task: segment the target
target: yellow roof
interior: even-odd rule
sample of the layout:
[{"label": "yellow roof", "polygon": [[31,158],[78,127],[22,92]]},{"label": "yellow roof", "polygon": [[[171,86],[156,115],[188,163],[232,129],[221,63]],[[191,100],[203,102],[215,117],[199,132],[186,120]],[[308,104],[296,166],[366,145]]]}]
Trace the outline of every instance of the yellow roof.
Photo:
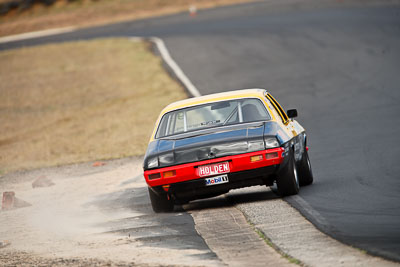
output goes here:
[{"label": "yellow roof", "polygon": [[160,116],[167,112],[174,110],[183,108],[202,104],[207,103],[233,99],[248,97],[253,97],[262,98],[267,90],[263,89],[243,89],[241,90],[229,91],[227,92],[211,94],[198,97],[191,98],[174,102],[165,107],[161,112]]}]

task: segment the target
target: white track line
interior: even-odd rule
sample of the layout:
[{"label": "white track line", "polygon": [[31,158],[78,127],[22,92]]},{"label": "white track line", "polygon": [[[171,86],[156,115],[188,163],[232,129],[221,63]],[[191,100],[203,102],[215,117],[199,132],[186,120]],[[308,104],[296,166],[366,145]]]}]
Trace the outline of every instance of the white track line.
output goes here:
[{"label": "white track line", "polygon": [[36,38],[54,35],[71,32],[76,30],[78,28],[74,27],[65,27],[67,28],[62,28],[54,29],[39,31],[25,33],[21,34],[6,36],[4,37],[0,37],[0,43],[6,43],[10,42],[23,40]]},{"label": "white track line", "polygon": [[149,38],[149,40],[155,43],[163,59],[174,72],[177,77],[183,84],[187,89],[192,96],[195,97],[201,96],[200,92],[198,90],[189,79],[182,70],[176,62],[174,61],[165,45],[164,41],[161,39],[157,37],[153,37]]},{"label": "white track line", "polygon": [[196,97],[201,96],[200,92],[198,90],[189,79],[182,70],[179,66],[173,59],[170,54],[163,40],[157,37],[151,37],[147,38],[141,37],[130,37],[130,40],[135,42],[140,41],[149,41],[154,43],[157,47],[158,51],[159,51],[162,58],[165,62],[172,70],[176,76],[180,81],[186,88],[190,94],[191,96]]}]

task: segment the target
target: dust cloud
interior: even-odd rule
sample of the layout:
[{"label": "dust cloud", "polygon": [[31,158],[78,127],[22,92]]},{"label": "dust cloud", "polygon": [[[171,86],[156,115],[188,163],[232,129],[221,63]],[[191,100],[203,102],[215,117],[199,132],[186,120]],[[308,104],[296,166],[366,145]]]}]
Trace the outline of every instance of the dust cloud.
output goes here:
[{"label": "dust cloud", "polygon": [[[166,246],[167,242],[162,243],[153,241],[163,236],[176,239],[177,245],[180,241],[176,230],[162,226],[166,215],[157,215],[152,212],[149,203],[146,186],[142,176],[141,159],[135,158],[109,162],[105,166],[95,167],[89,164],[69,167],[51,168],[18,174],[11,177],[1,177],[1,191],[14,191],[17,197],[30,202],[32,206],[15,209],[0,212],[0,240],[8,240],[12,244],[0,250],[0,261],[13,257],[3,256],[9,253],[22,252],[27,253],[32,257],[57,258],[73,258],[92,259],[139,264],[162,265],[168,264],[194,266],[213,266],[221,264],[214,256],[203,256],[211,254],[207,247],[199,248],[187,246],[180,247]],[[44,175],[54,182],[53,186],[32,188],[32,181],[40,175]],[[177,213],[167,216],[175,216],[178,222],[181,218],[185,218],[184,214]],[[151,239],[153,243],[145,242]]]}]

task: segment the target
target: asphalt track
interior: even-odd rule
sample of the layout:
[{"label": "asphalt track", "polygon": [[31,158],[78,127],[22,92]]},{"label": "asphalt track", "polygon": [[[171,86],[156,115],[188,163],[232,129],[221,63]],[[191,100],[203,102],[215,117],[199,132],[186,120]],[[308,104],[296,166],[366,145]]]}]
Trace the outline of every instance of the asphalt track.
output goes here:
[{"label": "asphalt track", "polygon": [[308,130],[310,155],[316,182],[311,186],[302,188],[299,197],[285,198],[321,230],[341,241],[393,260],[400,261],[400,167],[398,163],[400,120],[400,6],[393,4],[365,5],[336,4],[302,7],[295,5],[283,7],[279,5],[272,7],[268,1],[215,9],[200,12],[195,19],[183,14],[92,28],[65,34],[9,43],[0,44],[0,49],[5,49],[54,42],[102,37],[129,36],[158,36],[164,40],[173,57],[202,94],[242,88],[265,87],[287,108],[297,108],[299,112],[298,121]]}]

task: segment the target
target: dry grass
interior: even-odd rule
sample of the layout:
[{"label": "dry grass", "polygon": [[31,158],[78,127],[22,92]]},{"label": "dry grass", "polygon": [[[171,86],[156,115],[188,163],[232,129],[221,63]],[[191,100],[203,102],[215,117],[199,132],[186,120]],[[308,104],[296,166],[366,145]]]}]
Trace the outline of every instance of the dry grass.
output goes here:
[{"label": "dry grass", "polygon": [[144,153],[156,118],[163,107],[173,101],[187,97],[182,88],[166,74],[159,59],[152,54],[145,43],[136,43],[123,39],[109,39],[84,42],[79,42],[28,48],[0,52],[0,124],[0,171],[4,173],[15,170],[102,159],[125,157]]},{"label": "dry grass", "polygon": [[96,1],[90,0],[82,0],[69,3],[65,0],[59,0],[49,8],[43,5],[36,5],[30,10],[23,12],[13,11],[6,15],[0,18],[0,36],[4,36],[14,34],[60,27],[73,26],[90,26],[113,22],[143,18],[160,15],[164,15],[184,11],[188,11],[189,6],[196,5],[199,9],[237,3],[255,1],[253,0],[100,0]]}]

